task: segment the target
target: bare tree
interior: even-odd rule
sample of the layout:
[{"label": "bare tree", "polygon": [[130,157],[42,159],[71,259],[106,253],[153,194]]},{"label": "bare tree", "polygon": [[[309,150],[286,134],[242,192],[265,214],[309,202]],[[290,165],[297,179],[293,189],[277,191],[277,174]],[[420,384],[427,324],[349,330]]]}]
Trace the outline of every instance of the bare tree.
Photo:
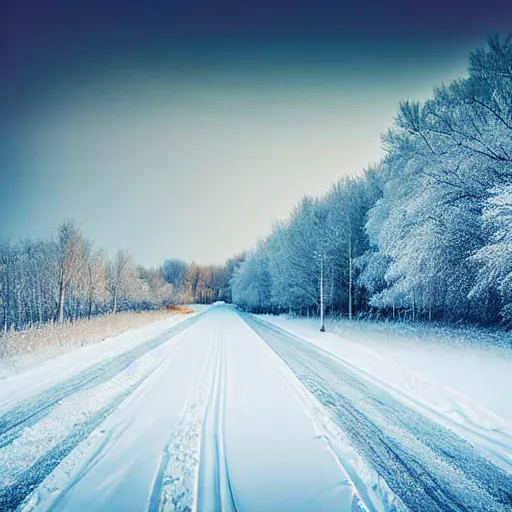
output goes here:
[{"label": "bare tree", "polygon": [[82,274],[85,263],[84,255],[85,243],[83,236],[75,222],[68,220],[60,225],[57,229],[56,257],[59,270],[58,285],[58,302],[56,316],[57,322],[63,322],[64,318],[64,312],[66,287],[74,280],[76,285]]},{"label": "bare tree", "polygon": [[107,302],[108,298],[107,262],[105,255],[102,250],[93,250],[90,242],[87,247],[86,269],[87,271],[86,278],[87,318],[91,318],[94,304],[103,304]]},{"label": "bare tree", "polygon": [[112,309],[111,313],[115,314],[118,308],[118,302],[120,297],[124,297],[129,294],[130,280],[133,276],[135,271],[131,253],[126,250],[118,250],[113,260],[108,267],[108,282],[112,305]]}]

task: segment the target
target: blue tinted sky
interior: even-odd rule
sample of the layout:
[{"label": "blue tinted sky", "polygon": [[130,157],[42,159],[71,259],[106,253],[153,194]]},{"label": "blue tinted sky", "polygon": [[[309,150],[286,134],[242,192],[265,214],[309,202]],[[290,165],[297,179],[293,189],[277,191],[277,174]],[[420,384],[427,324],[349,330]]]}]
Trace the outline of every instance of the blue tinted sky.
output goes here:
[{"label": "blue tinted sky", "polygon": [[1,60],[0,179],[0,236],[50,236],[54,227],[65,218],[75,218],[89,237],[112,252],[118,247],[130,247],[139,262],[153,266],[172,256],[205,263],[217,262],[253,244],[257,236],[266,234],[274,220],[285,216],[302,194],[321,194],[336,177],[360,173],[362,168],[382,155],[379,136],[391,121],[400,98],[424,99],[434,87],[465,72],[468,51],[484,41],[485,34],[505,29],[512,17],[512,7],[505,3],[460,3],[367,2],[362,4],[287,2],[232,3],[178,2],[140,6],[132,2],[34,2],[23,0],[4,5]]}]

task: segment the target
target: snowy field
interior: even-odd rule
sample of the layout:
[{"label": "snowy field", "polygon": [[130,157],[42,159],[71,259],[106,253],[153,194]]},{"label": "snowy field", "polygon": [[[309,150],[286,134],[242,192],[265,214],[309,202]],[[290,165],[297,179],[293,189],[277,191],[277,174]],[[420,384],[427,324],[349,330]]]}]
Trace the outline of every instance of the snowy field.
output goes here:
[{"label": "snowy field", "polygon": [[[501,410],[448,379],[449,372],[435,380],[436,355],[428,359],[413,342],[390,342],[366,340],[361,333],[353,333],[350,341],[335,333],[319,334],[312,322],[272,317],[255,317],[221,304],[187,317],[160,322],[50,361],[28,372],[0,381],[0,510],[245,511],[428,511],[432,510],[509,511],[512,494],[511,428],[506,406]],[[455,373],[465,372],[464,362]],[[413,365],[415,350],[420,361]],[[444,349],[439,343],[439,361]]]},{"label": "snowy field", "polygon": [[267,316],[266,320],[317,343],[359,366],[392,382],[402,382],[404,391],[411,392],[415,384],[414,379],[429,381],[436,384],[439,392],[460,393],[476,405],[482,406],[512,423],[512,393],[505,392],[510,386],[512,371],[512,334],[503,331],[479,329],[458,329],[447,327],[429,327],[402,324],[338,320],[328,324],[328,332],[323,335],[318,332],[318,320],[290,318],[285,316],[275,317]]}]

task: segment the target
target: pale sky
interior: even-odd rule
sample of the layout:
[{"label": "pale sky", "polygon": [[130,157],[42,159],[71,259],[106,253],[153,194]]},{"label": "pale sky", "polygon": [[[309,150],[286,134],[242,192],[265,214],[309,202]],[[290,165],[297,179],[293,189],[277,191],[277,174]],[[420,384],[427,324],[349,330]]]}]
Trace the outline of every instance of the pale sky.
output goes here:
[{"label": "pale sky", "polygon": [[130,249],[142,265],[158,265],[170,257],[205,263],[219,263],[254,244],[257,238],[268,233],[274,221],[285,217],[304,194],[321,195],[338,177],[356,174],[382,156],[380,134],[391,124],[399,99],[426,99],[434,87],[465,73],[468,52],[485,39],[473,36],[440,42],[375,41],[363,46],[355,40],[291,39],[204,41],[151,53],[154,45],[138,53],[124,52],[123,59],[101,59],[101,48],[90,55],[81,47],[78,60],[73,52],[33,66],[24,76],[22,115],[12,115],[0,128],[5,136],[0,155],[4,199],[0,203],[0,236],[49,238],[60,221],[73,218],[96,244],[112,252],[121,247]]}]

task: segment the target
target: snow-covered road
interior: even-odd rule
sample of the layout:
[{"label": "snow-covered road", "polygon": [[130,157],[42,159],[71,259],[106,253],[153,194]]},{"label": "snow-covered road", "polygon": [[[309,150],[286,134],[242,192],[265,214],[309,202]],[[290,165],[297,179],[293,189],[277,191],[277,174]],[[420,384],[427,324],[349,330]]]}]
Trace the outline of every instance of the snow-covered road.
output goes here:
[{"label": "snow-covered road", "polygon": [[165,326],[150,338],[89,366],[81,364],[61,378],[44,382],[15,399],[0,401],[0,510],[233,511],[403,511],[504,511],[512,509],[512,473],[486,459],[466,441],[372,383],[331,354],[286,331],[227,306],[217,306],[170,327]]}]

